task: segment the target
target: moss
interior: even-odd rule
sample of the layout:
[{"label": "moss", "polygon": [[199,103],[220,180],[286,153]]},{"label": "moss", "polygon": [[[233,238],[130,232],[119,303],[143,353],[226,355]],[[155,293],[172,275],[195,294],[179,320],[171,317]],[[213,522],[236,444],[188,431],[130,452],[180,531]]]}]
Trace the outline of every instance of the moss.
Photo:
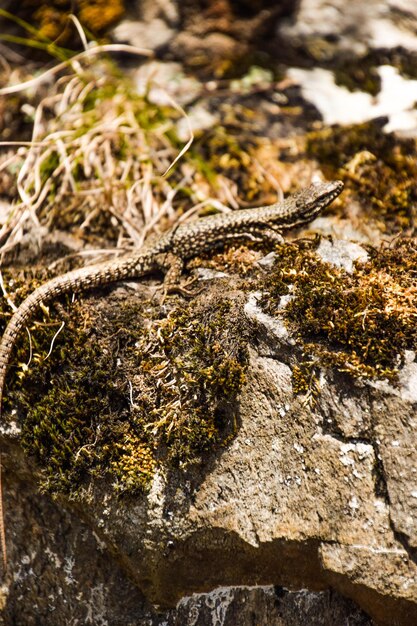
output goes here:
[{"label": "moss", "polygon": [[353,58],[345,59],[338,64],[334,72],[336,84],[341,85],[352,91],[358,90],[366,92],[374,96],[379,93],[381,86],[381,80],[377,70],[376,60],[370,55],[352,60]]},{"label": "moss", "polygon": [[415,51],[406,50],[405,48],[397,47],[398,48],[372,50],[365,55],[356,59],[348,58],[342,60],[338,65],[336,72],[336,77],[339,84],[343,84],[350,89],[360,89],[366,91],[372,95],[376,95],[379,91],[381,82],[377,70],[378,67],[384,65],[393,65],[403,77],[413,79],[417,78],[417,71],[416,67],[417,55]]},{"label": "moss", "polygon": [[237,311],[231,300],[221,299],[195,309],[190,306],[175,310],[166,318],[155,323],[149,332],[138,345],[140,386],[143,390],[140,405],[135,399],[135,419],[146,429],[151,430],[154,441],[158,441],[166,451],[166,456],[185,466],[203,453],[224,442],[230,432],[230,410],[243,383],[247,357],[244,338],[236,318]]},{"label": "moss", "polygon": [[[146,489],[158,465],[182,467],[202,460],[202,455],[226,444],[235,431],[236,397],[243,383],[247,360],[244,330],[236,320],[240,307],[224,297],[176,307],[164,318],[156,304],[119,301],[112,306],[99,304],[92,308],[88,299],[73,304],[68,313],[69,297],[64,308],[59,303],[38,314],[38,321],[31,324],[33,357],[29,368],[19,365],[27,359],[27,338],[20,336],[8,374],[4,409],[16,408],[22,431],[21,440],[25,451],[34,458],[41,470],[42,488],[54,494],[63,492],[75,497],[88,487],[89,481],[106,476],[118,493],[129,494]],[[18,279],[22,297],[36,285],[37,280],[23,288],[24,276]],[[46,357],[62,318],[66,328],[55,338],[52,353]]]},{"label": "moss", "polygon": [[[30,268],[18,270],[16,269],[12,271],[7,268],[2,268],[2,277],[11,301],[16,307],[35,289],[42,283],[52,276],[50,272],[44,268],[34,266]],[[0,331],[1,335],[13,313],[12,308],[6,298],[0,298]],[[46,325],[50,322],[48,310],[44,308],[41,315],[36,323],[30,325],[31,329],[35,324]],[[20,363],[27,361],[27,357],[22,355],[17,350],[18,357],[22,356]],[[35,353],[37,346],[35,343],[32,348]],[[22,340],[17,345],[20,347]],[[27,335],[25,340],[27,344]]]},{"label": "moss", "polygon": [[153,448],[144,443],[140,438],[127,434],[124,440],[116,444],[117,453],[114,457],[111,463],[111,470],[115,477],[117,482],[118,489],[124,492],[134,492],[146,487],[152,479],[157,465]]},{"label": "moss", "polygon": [[258,163],[258,152],[263,144],[267,141],[260,140],[251,133],[246,133],[241,129],[245,126],[251,127],[254,122],[254,114],[252,110],[236,106],[227,111],[222,110],[223,123],[217,125],[197,139],[191,147],[189,153],[189,158],[196,168],[211,184],[216,189],[227,181],[228,186],[236,186],[239,190],[239,195],[249,202],[254,202],[261,198],[263,202],[268,203],[268,197],[276,197],[276,191]]},{"label": "moss", "polygon": [[314,359],[309,361],[302,361],[298,364],[294,364],[292,368],[292,385],[294,394],[312,395],[313,392],[317,393],[317,386],[316,382],[317,378],[317,367]]},{"label": "moss", "polygon": [[389,232],[394,232],[404,228],[415,228],[417,216],[417,189],[415,183],[417,175],[417,147],[414,139],[401,139],[392,134],[383,132],[382,127],[386,120],[381,120],[345,127],[336,127],[312,133],[307,138],[307,153],[318,160],[329,177],[340,177],[347,183],[347,193],[360,203],[369,216],[380,220],[380,226]]},{"label": "moss", "polygon": [[337,64],[335,71],[335,77],[336,83],[345,86],[351,91],[356,90],[364,91],[374,96],[379,93],[381,86],[381,80],[378,71],[378,67],[385,65],[390,65],[396,68],[400,74],[406,78],[413,79],[417,78],[417,54],[413,51],[407,50],[404,48],[394,48],[383,50],[372,50],[362,57],[352,58],[350,54],[347,58],[341,59]]},{"label": "moss", "polygon": [[[279,303],[282,296],[290,293],[292,297],[282,313],[287,323],[301,344],[305,360],[326,365],[351,374],[356,377],[395,379],[404,357],[404,350],[417,348],[415,329],[415,312],[417,304],[417,296],[415,292],[415,270],[417,255],[415,240],[400,240],[392,248],[384,247],[379,250],[369,249],[370,259],[365,263],[357,263],[353,275],[320,260],[312,250],[303,249],[296,244],[286,245],[276,262],[273,273],[264,287],[267,291],[261,300],[262,307],[270,314],[280,315]],[[305,391],[308,378],[305,373],[296,371],[294,378],[297,390]]]}]

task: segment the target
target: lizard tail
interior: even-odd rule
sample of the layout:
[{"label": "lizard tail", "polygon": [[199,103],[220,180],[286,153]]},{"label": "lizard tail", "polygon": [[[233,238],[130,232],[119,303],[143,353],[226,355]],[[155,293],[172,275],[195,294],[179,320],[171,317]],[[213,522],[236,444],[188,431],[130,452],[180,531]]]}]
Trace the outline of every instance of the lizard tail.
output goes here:
[{"label": "lizard tail", "polygon": [[122,258],[110,263],[102,263],[77,269],[56,277],[43,284],[35,290],[25,299],[12,316],[6,328],[0,343],[0,417],[3,391],[8,364],[15,341],[21,330],[39,307],[54,298],[66,293],[85,291],[101,285],[116,281],[131,276],[138,276],[148,272],[150,268],[146,263],[146,257],[136,256],[136,258],[127,260]]},{"label": "lizard tail", "polygon": [[15,312],[9,322],[6,328],[0,343],[0,416],[1,410],[3,391],[7,369],[11,354],[15,341],[21,330],[40,304],[46,301],[45,295],[45,288],[52,280],[37,289],[27,297]]}]

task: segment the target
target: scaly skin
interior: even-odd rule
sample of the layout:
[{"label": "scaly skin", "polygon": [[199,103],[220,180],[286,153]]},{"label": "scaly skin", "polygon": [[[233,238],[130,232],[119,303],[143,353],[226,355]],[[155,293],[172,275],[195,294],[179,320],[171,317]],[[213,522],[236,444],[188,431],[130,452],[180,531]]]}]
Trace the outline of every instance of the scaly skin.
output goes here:
[{"label": "scaly skin", "polygon": [[0,416],[4,383],[9,360],[17,336],[39,306],[65,293],[85,291],[95,287],[127,278],[137,278],[159,269],[167,272],[164,283],[166,292],[171,290],[178,280],[182,271],[184,261],[192,257],[217,248],[227,242],[243,240],[267,241],[273,243],[282,242],[282,232],[311,221],[342,192],[343,186],[341,180],[311,186],[283,200],[269,206],[239,210],[207,217],[175,227],[152,245],[131,253],[118,259],[78,269],[52,279],[38,288],[24,300],[12,317],[0,342]]},{"label": "scaly skin", "polygon": [[[158,269],[165,271],[165,291],[169,291],[178,281],[186,259],[216,248],[226,242],[246,239],[276,243],[282,241],[282,232],[313,220],[315,216],[341,193],[344,185],[340,180],[311,186],[284,200],[269,206],[240,210],[203,218],[191,223],[177,226],[163,236],[154,244],[115,260],[78,269],[52,279],[38,288],[24,300],[10,320],[0,343],[0,416],[3,390],[7,367],[16,338],[23,327],[40,305],[64,293],[82,291],[130,277],[140,277]],[[1,483],[0,477],[0,542],[4,573],[7,568],[6,542],[2,508]]]}]

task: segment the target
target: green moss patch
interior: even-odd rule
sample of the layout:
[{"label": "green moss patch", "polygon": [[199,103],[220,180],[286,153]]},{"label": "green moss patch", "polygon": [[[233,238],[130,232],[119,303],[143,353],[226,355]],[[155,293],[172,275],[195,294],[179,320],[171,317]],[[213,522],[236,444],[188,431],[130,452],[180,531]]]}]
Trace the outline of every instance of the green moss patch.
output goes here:
[{"label": "green moss patch", "polygon": [[375,60],[370,54],[362,58],[353,59],[350,57],[341,61],[337,66],[335,70],[335,83],[341,85],[352,91],[359,90],[367,92],[375,97],[379,93],[381,86],[381,80],[377,70],[377,66]]},{"label": "green moss patch", "polygon": [[156,322],[138,345],[139,386],[142,390],[140,404],[135,400],[135,418],[142,428],[150,433],[152,439],[167,447],[167,454],[181,463],[190,459],[197,453],[205,452],[224,439],[224,429],[230,417],[230,409],[244,381],[244,371],[247,358],[245,336],[239,323],[242,313],[229,299],[213,300],[209,303],[196,308],[190,306],[175,310],[166,318]]},{"label": "green moss patch", "polygon": [[[92,308],[89,298],[71,305],[68,312],[59,304],[40,314],[42,321],[32,323],[33,358],[29,368],[19,365],[27,359],[28,341],[22,333],[8,374],[4,408],[17,407],[24,448],[41,469],[42,488],[53,493],[63,492],[75,496],[87,488],[93,477],[106,477],[118,493],[134,493],[147,488],[158,466],[184,468],[224,445],[235,433],[236,397],[243,384],[247,362],[245,330],[239,322],[242,317],[239,304],[228,298],[202,299],[173,309],[164,318],[157,303],[118,301],[112,306],[101,301]],[[51,341],[62,319],[66,328],[55,338],[53,349],[48,357]]]},{"label": "green moss patch", "polygon": [[[286,322],[303,347],[304,363],[297,370],[297,389],[303,392],[311,370],[311,363],[323,364],[358,377],[395,379],[403,361],[404,349],[417,349],[415,322],[417,306],[417,292],[415,284],[415,271],[417,260],[417,240],[400,240],[392,247],[385,247],[379,250],[369,249],[370,259],[365,263],[357,263],[353,275],[320,260],[313,250],[304,248],[296,244],[285,245],[276,261],[273,272],[264,287],[266,291],[261,300],[261,306],[271,315],[283,315]],[[279,308],[281,297],[288,294],[292,297],[284,309]]]},{"label": "green moss patch", "polygon": [[366,91],[372,95],[376,95],[380,92],[381,82],[377,69],[380,65],[393,65],[399,72],[399,73],[407,78],[414,79],[417,77],[417,54],[404,48],[394,48],[383,50],[373,50],[361,57],[352,59],[351,55],[341,60],[338,64],[335,71],[335,78],[337,83],[343,85],[352,91],[357,90]]},{"label": "green moss patch", "polygon": [[335,177],[342,178],[346,183],[345,200],[349,195],[361,204],[362,209],[371,217],[379,220],[380,226],[388,232],[395,232],[404,228],[416,229],[417,220],[417,189],[415,182],[417,175],[417,148],[415,139],[401,139],[391,134],[383,133],[382,126],[387,120],[381,120],[353,126],[331,128],[309,134],[307,142],[307,153],[319,161],[329,178]]}]

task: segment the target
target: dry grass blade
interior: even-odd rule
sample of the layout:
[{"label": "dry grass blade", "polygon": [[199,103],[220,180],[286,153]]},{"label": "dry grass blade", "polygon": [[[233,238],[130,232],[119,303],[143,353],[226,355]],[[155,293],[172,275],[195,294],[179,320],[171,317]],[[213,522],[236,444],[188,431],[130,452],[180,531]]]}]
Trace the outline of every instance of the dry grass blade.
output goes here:
[{"label": "dry grass blade", "polygon": [[[24,142],[16,154],[2,163],[0,169],[18,170],[16,183],[19,199],[12,209],[0,232],[2,244],[1,252],[11,249],[20,242],[24,233],[34,227],[39,232],[41,224],[51,228],[90,231],[95,223],[104,221],[114,233],[112,239],[119,245],[141,246],[147,234],[158,227],[161,218],[174,220],[173,200],[177,192],[176,172],[172,177],[173,185],[165,176],[191,145],[192,135],[190,127],[190,139],[178,154],[178,142],[174,139],[176,118],[187,114],[170,98],[172,108],[158,106],[137,95],[130,82],[119,75],[111,64],[105,61],[81,65],[99,52],[121,50],[141,54],[141,50],[125,46],[98,46],[76,56],[77,70],[59,77],[46,97],[41,100],[34,113],[32,142]],[[65,65],[60,63],[36,80],[58,75]],[[14,87],[0,90],[2,94],[14,92]],[[21,90],[32,84],[31,80],[20,85]],[[180,182],[185,180],[180,173]]]},{"label": "dry grass blade", "polygon": [[42,74],[30,80],[12,86],[6,87],[0,89],[0,95],[8,95],[31,89],[37,88],[39,84],[48,80],[70,66],[74,71],[78,71],[77,62],[105,53],[116,52],[123,52],[152,58],[153,54],[151,50],[132,46],[124,44],[106,44],[98,46],[91,47],[75,55],[68,60],[61,63],[49,69]]},{"label": "dry grass blade", "polygon": [[[238,200],[240,176],[219,174],[215,155],[209,164],[204,155],[189,149],[193,141],[192,123],[185,111],[154,78],[152,72],[145,73],[139,89],[108,60],[98,58],[101,53],[119,51],[144,54],[149,52],[126,45],[105,45],[87,49],[65,63],[60,63],[35,79],[0,90],[3,95],[40,85],[46,80],[52,81],[48,91],[33,110],[32,142],[23,142],[13,157],[7,157],[0,165],[0,172],[15,176],[18,197],[0,228],[0,255],[10,251],[30,233],[36,235],[40,245],[44,236],[54,230],[67,231],[88,241],[90,247],[115,246],[119,248],[140,247],[151,233],[157,234],[178,222],[186,220],[208,205],[222,211],[237,208],[243,203]],[[266,179],[265,172],[254,171],[255,177]],[[161,93],[159,101],[154,100],[152,94]],[[185,125],[188,139],[181,139]],[[228,155],[222,152],[222,160]]]}]

